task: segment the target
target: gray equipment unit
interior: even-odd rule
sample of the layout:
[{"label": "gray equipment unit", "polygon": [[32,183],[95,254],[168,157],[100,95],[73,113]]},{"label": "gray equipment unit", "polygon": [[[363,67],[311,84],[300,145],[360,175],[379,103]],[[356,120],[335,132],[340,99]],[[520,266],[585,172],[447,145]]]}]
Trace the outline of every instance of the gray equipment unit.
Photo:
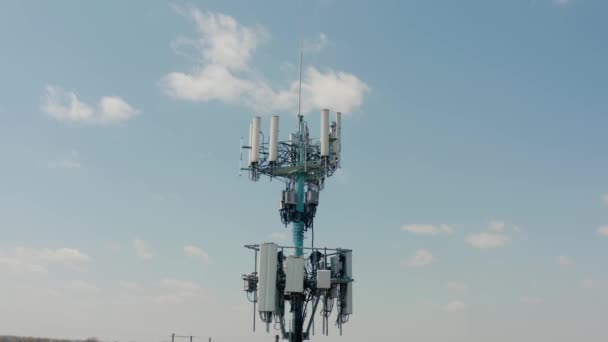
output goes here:
[{"label": "gray equipment unit", "polygon": [[294,205],[297,203],[297,199],[295,191],[291,190],[283,190],[282,193],[283,200],[285,204],[290,205]]},{"label": "gray equipment unit", "polygon": [[317,289],[330,289],[331,287],[331,271],[329,270],[318,270],[317,272],[317,276],[316,285]]},{"label": "gray equipment unit", "polygon": [[308,190],[306,194],[306,203],[309,205],[318,205],[319,201],[319,192],[315,190]]},{"label": "gray equipment unit", "polygon": [[285,286],[285,292],[290,293],[303,293],[304,289],[304,271],[305,263],[304,258],[295,256],[288,256],[285,266],[286,279]]},{"label": "gray equipment unit", "polygon": [[[306,309],[308,321],[302,325],[305,329],[299,332],[302,340],[310,340],[313,323],[316,315],[322,322],[322,334],[329,335],[329,318],[335,315],[336,324],[341,332],[342,326],[353,312],[353,304],[352,251],[347,249],[340,249],[305,247],[311,253],[304,257],[284,254],[286,249],[296,249],[291,246],[278,246],[273,243],[264,243],[259,245],[246,245],[245,247],[254,251],[257,259],[259,254],[259,273],[254,272],[243,276],[245,283],[245,291],[249,293],[258,291],[258,310],[260,318],[267,326],[274,321],[280,330],[282,338],[290,340],[297,339],[293,331],[288,331],[285,321],[286,302],[290,302],[291,310],[295,309],[293,300],[302,296],[307,299],[302,304]],[[250,286],[251,283],[258,284],[258,287]]]}]

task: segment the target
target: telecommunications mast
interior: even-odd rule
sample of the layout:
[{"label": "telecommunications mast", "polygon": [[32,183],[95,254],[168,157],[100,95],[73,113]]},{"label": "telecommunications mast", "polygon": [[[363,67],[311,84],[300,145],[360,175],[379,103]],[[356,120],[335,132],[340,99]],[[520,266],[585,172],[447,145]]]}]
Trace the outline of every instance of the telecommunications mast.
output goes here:
[{"label": "telecommunications mast", "polygon": [[[262,175],[283,180],[286,185],[279,202],[279,215],[284,226],[292,225],[293,235],[293,246],[280,246],[274,243],[253,244],[244,246],[254,251],[254,272],[243,275],[244,289],[254,306],[253,328],[255,332],[256,310],[261,321],[266,324],[267,333],[272,323],[274,328],[280,330],[282,338],[294,342],[299,342],[310,339],[311,328],[314,335],[315,315],[318,311],[322,321],[322,333],[329,335],[329,320],[334,311],[336,323],[341,333],[342,326],[353,312],[352,295],[352,249],[304,247],[304,233],[310,230],[314,238],[313,221],[319,201],[319,193],[324,187],[326,178],[331,176],[340,166],[341,138],[341,112],[336,112],[335,121],[330,123],[330,110],[321,109],[320,140],[314,141],[310,138],[307,124],[298,112],[298,131],[290,134],[287,141],[279,141],[279,116],[271,116],[270,121],[270,132],[266,142],[261,131],[261,117],[255,116],[250,123],[249,145],[241,148],[249,151],[248,166],[240,169],[247,171],[252,181],[258,181]],[[290,324],[286,324],[285,313],[291,312]]]}]

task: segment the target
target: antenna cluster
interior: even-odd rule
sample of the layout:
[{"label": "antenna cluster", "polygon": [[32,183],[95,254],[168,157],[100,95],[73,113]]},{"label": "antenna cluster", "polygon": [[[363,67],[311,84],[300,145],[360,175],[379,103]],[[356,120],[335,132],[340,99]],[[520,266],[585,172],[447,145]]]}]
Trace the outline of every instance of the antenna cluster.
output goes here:
[{"label": "antenna cluster", "polygon": [[[347,249],[313,248],[304,248],[311,253],[305,258],[286,254],[286,250],[296,248],[288,246],[280,246],[274,243],[264,243],[244,246],[255,252],[256,265],[253,273],[242,276],[244,287],[250,301],[254,303],[254,332],[256,308],[261,321],[266,324],[267,333],[272,323],[281,333],[283,338],[293,341],[309,340],[314,331],[317,311],[322,323],[322,334],[329,335],[330,317],[335,314],[335,323],[342,335],[342,325],[346,323],[353,312],[352,273],[352,250]],[[289,326],[285,323],[285,312],[292,312],[292,320]],[[289,302],[289,309],[285,307]]]},{"label": "antenna cluster", "polygon": [[[313,237],[311,247],[304,247],[304,232],[310,229],[314,233],[314,219],[319,202],[319,193],[324,187],[326,178],[332,176],[340,166],[341,142],[341,112],[336,112],[335,121],[330,123],[330,111],[324,108],[321,113],[319,140],[315,140],[310,137],[308,126],[302,115],[298,114],[298,131],[289,134],[287,141],[279,141],[279,116],[271,116],[270,121],[270,131],[267,138],[261,130],[261,116],[253,117],[250,124],[249,145],[241,148],[248,151],[248,166],[240,169],[247,172],[251,181],[259,181],[262,175],[281,180],[286,184],[279,201],[279,214],[283,225],[293,224],[293,246],[279,246],[274,243],[264,243],[244,246],[255,252],[254,272],[243,275],[244,289],[254,306],[254,331],[256,312],[268,331],[272,322],[283,338],[293,342],[300,342],[310,338],[310,332],[314,333],[315,315],[318,311],[323,323],[322,332],[329,334],[329,319],[334,311],[340,332],[352,311],[352,250],[339,248],[315,248]],[[293,314],[289,325],[285,321],[285,313]],[[294,250],[292,255],[286,255],[286,250]],[[304,255],[305,250],[311,254]]]},{"label": "antenna cluster", "polygon": [[[279,116],[271,116],[270,121],[270,132],[267,139],[261,130],[261,116],[252,118],[250,125],[249,145],[242,147],[248,150],[248,167],[240,169],[247,171],[251,180],[258,181],[261,175],[277,178],[285,182],[286,188],[281,194],[279,205],[279,210],[282,223],[286,225],[293,222],[300,221],[304,222],[304,230],[309,229],[312,225],[319,199],[319,192],[323,189],[326,178],[331,176],[340,166],[341,138],[341,113],[337,111],[334,122],[329,122],[330,111],[324,108],[321,112],[321,129],[319,140],[314,141],[310,136],[307,123],[303,120],[303,116],[299,115],[299,128],[297,132],[289,134],[289,139],[285,141],[279,141]],[[296,207],[298,199],[296,195],[297,179],[296,175],[300,175],[305,185],[304,200],[304,209],[300,214]]]}]

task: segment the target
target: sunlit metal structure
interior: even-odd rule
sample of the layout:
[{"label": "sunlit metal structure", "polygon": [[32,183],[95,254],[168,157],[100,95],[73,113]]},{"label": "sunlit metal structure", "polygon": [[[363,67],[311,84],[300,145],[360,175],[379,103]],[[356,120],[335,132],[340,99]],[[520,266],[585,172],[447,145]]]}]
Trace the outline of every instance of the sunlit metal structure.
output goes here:
[{"label": "sunlit metal structure", "polygon": [[[329,334],[329,318],[335,311],[336,324],[342,332],[342,326],[353,312],[352,297],[352,251],[348,249],[315,247],[313,237],[311,247],[304,247],[304,234],[308,231],[314,236],[314,219],[319,202],[319,193],[324,187],[326,178],[331,177],[340,166],[342,117],[340,112],[336,112],[335,121],[330,123],[330,110],[322,109],[320,115],[320,138],[316,140],[311,139],[307,123],[302,115],[298,114],[298,131],[290,134],[287,141],[279,141],[279,116],[271,116],[270,121],[270,132],[266,137],[261,130],[261,117],[254,117],[250,124],[249,144],[241,147],[248,152],[248,165],[240,170],[246,171],[251,181],[258,181],[263,176],[282,180],[285,184],[279,203],[279,213],[281,221],[285,226],[292,225],[293,246],[280,246],[274,243],[253,244],[244,246],[254,251],[254,269],[252,273],[243,275],[244,289],[254,306],[254,331],[256,312],[268,331],[272,322],[275,329],[280,330],[281,338],[294,342],[308,340],[314,332],[315,315],[319,312],[322,322],[322,333]],[[286,324],[286,313],[291,313],[290,324]]]}]

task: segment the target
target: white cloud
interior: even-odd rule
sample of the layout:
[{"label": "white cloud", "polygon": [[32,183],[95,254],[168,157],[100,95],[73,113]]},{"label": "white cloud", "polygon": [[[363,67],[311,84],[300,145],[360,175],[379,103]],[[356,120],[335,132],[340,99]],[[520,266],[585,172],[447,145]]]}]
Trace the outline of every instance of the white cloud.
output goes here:
[{"label": "white cloud", "polygon": [[174,279],[172,278],[166,278],[161,281],[162,285],[168,288],[182,292],[186,292],[190,293],[199,291],[203,288],[198,284],[193,282]]},{"label": "white cloud", "polygon": [[[306,69],[302,82],[302,112],[308,112],[314,109],[324,108],[328,108],[348,114],[362,105],[364,94],[369,91],[369,87],[354,75],[349,73],[328,69],[321,71],[312,66]],[[294,99],[291,104],[285,105],[279,102],[280,106],[274,110],[280,110],[287,111],[291,109],[295,110],[297,103]],[[292,94],[291,98],[296,98],[297,81],[294,81],[290,89]],[[283,100],[286,94],[280,92],[278,100]]]},{"label": "white cloud", "polygon": [[68,170],[73,169],[77,169],[81,168],[81,164],[78,160],[68,159],[62,159],[64,160],[52,161],[54,162],[49,162],[48,166],[51,168],[62,169],[66,169]]},{"label": "white cloud", "polygon": [[445,311],[448,312],[455,312],[462,311],[466,310],[466,304],[458,299],[447,304],[444,308]]},{"label": "white cloud", "polygon": [[449,234],[453,233],[453,229],[451,226],[443,224],[438,225],[422,224],[407,224],[401,227],[403,231],[418,235],[432,235]]},{"label": "white cloud", "polygon": [[120,287],[126,290],[136,290],[140,288],[139,284],[138,284],[135,282],[123,280],[122,279],[119,283]]},{"label": "white cloud", "polygon": [[184,298],[181,296],[174,294],[166,294],[164,295],[160,295],[158,296],[154,299],[156,303],[163,304],[173,304],[182,302]]},{"label": "white cloud", "polygon": [[304,40],[302,44],[302,52],[304,53],[315,54],[320,52],[329,42],[328,36],[324,33],[321,32],[314,40]]},{"label": "white cloud", "polygon": [[7,249],[0,249],[0,266],[15,272],[38,273],[48,271],[48,267],[53,264],[58,264],[69,267],[74,267],[90,261],[90,257],[76,249],[70,248],[61,248],[57,249],[43,248],[39,249],[33,248],[18,247]]},{"label": "white cloud", "polygon": [[488,227],[489,230],[495,232],[501,232],[505,229],[506,225],[505,221],[493,220],[489,222]]},{"label": "white cloud", "polygon": [[415,252],[415,254],[408,259],[402,261],[402,266],[413,267],[424,267],[436,262],[437,258],[430,252],[424,249],[420,249]]},{"label": "white cloud", "polygon": [[151,259],[153,256],[143,240],[139,239],[135,239],[133,242],[133,246],[135,250],[138,257],[142,259]]},{"label": "white cloud", "polygon": [[46,297],[60,297],[64,294],[62,292],[54,289],[48,288],[42,288],[44,289],[40,289],[40,293],[44,295]]},{"label": "white cloud", "polygon": [[451,281],[447,283],[446,287],[450,290],[458,292],[462,292],[467,290],[468,289],[468,285],[461,282]]},{"label": "white cloud", "polygon": [[60,160],[54,161],[49,162],[48,165],[49,168],[58,169],[65,169],[69,170],[78,169],[82,166],[79,160],[78,161],[79,157],[77,151],[72,151],[69,157]]},{"label": "white cloud", "polygon": [[562,267],[567,267],[571,265],[572,263],[571,259],[567,256],[561,255],[556,257],[556,264]]},{"label": "white cloud", "polygon": [[[190,8],[181,13],[191,18],[195,22],[199,35],[198,39],[194,40],[179,38],[174,46],[186,45],[196,51],[202,64],[189,72],[173,72],[166,75],[160,80],[160,85],[168,95],[178,99],[199,102],[205,102],[215,100],[249,108],[259,113],[284,112],[295,113],[297,109],[298,93],[298,80],[288,81],[288,86],[277,89],[255,72],[250,64],[253,55],[259,44],[269,39],[265,29],[259,26],[250,27],[242,25],[229,15]],[[309,67],[303,70],[302,91],[302,111],[306,113],[314,109],[328,108],[348,114],[361,106],[364,94],[369,91],[369,87],[353,74],[330,69],[320,70],[314,67]]]},{"label": "white cloud", "polygon": [[126,121],[139,114],[140,112],[129,105],[126,101],[119,97],[113,96],[105,96],[100,99],[96,108],[80,100],[75,92],[71,91],[66,91],[57,86],[51,85],[46,85],[46,98],[42,108],[49,116],[58,121],[94,124],[112,124]]},{"label": "white cloud", "polygon": [[501,220],[492,220],[488,222],[488,231],[495,233],[505,233],[508,231],[520,233],[522,232],[522,228],[519,227]]},{"label": "white cloud", "polygon": [[10,271],[22,273],[42,273],[47,271],[45,267],[39,264],[26,262],[15,258],[5,257],[0,256],[0,268],[8,269]]},{"label": "white cloud", "polygon": [[99,103],[99,119],[101,123],[114,123],[123,122],[128,120],[138,114],[139,114],[139,111],[133,108],[125,101],[121,98],[112,96],[108,97],[102,97]]},{"label": "white cloud", "polygon": [[212,261],[208,253],[198,247],[190,245],[188,245],[183,247],[183,251],[189,256],[194,257],[206,264],[210,264],[213,262]]},{"label": "white cloud", "polygon": [[287,241],[287,234],[284,232],[275,232],[271,234],[270,233],[269,238],[272,240],[276,242],[283,242]]},{"label": "white cloud", "polygon": [[602,226],[597,229],[597,232],[599,235],[606,236],[608,237],[608,225],[604,226]]},{"label": "white cloud", "polygon": [[43,249],[39,251],[39,253],[42,259],[47,260],[51,262],[57,262],[67,264],[75,262],[86,262],[90,260],[89,256],[81,252],[76,249],[70,248],[61,248],[56,250],[48,249]]},{"label": "white cloud", "polygon": [[70,287],[75,290],[82,292],[89,292],[87,293],[99,292],[100,290],[98,287],[87,282],[82,280],[75,280],[70,283]]},{"label": "white cloud", "polygon": [[606,195],[605,193],[602,197],[602,200],[605,205],[608,205],[608,192]]},{"label": "white cloud", "polygon": [[571,0],[553,0],[554,3],[561,6],[567,5],[571,3],[573,1]]},{"label": "white cloud", "polygon": [[474,247],[484,249],[498,248],[503,246],[509,241],[509,237],[502,234],[498,234],[482,232],[478,234],[470,234],[465,240],[468,244]]},{"label": "white cloud", "polygon": [[195,8],[191,8],[190,13],[196,24],[200,35],[198,41],[203,60],[210,64],[224,66],[232,70],[240,70],[247,69],[249,62],[255,51],[258,45],[268,39],[268,35],[265,29],[261,26],[249,27],[244,26],[237,22],[233,17],[219,13],[201,11]]},{"label": "white cloud", "polygon": [[120,243],[113,241],[112,241],[104,244],[105,248],[106,248],[111,251],[115,251],[113,252],[119,251],[122,247]]},{"label": "white cloud", "polygon": [[592,279],[584,279],[581,283],[581,287],[585,289],[592,289],[597,287],[598,285],[597,281],[596,281]]},{"label": "white cloud", "polygon": [[198,284],[193,282],[180,280],[171,278],[166,278],[161,281],[161,285],[167,292],[167,293],[156,297],[154,300],[160,303],[177,303],[182,302],[187,299],[197,298],[205,296],[205,290]]},{"label": "white cloud", "polygon": [[521,302],[525,304],[536,305],[541,303],[542,301],[543,300],[539,297],[535,296],[523,296],[521,297],[520,298],[520,302]]}]

